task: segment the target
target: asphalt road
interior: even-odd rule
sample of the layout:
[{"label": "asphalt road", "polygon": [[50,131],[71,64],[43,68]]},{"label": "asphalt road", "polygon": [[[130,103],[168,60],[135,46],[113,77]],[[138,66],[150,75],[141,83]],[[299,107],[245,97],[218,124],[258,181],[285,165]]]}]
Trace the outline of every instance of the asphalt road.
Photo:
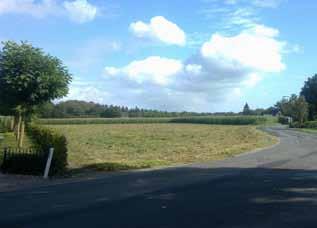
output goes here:
[{"label": "asphalt road", "polygon": [[277,146],[261,151],[248,153],[225,161],[170,168],[161,170],[130,172],[100,176],[98,178],[69,183],[38,187],[12,192],[0,193],[0,227],[6,228],[83,227],[152,227],[251,227],[317,227],[317,136],[281,128],[266,129],[280,138],[280,142]]}]

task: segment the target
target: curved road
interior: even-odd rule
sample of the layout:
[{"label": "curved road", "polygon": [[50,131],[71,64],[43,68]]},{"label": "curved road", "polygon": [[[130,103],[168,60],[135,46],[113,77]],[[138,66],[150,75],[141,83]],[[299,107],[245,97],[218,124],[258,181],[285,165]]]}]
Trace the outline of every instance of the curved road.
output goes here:
[{"label": "curved road", "polygon": [[317,221],[317,135],[313,135],[282,128],[267,128],[266,131],[276,135],[280,138],[280,143],[274,147],[260,151],[249,153],[223,161],[156,170],[129,172],[102,175],[93,179],[33,188],[11,192],[0,193],[0,227],[34,228],[55,227],[145,227],[254,227],[316,227]]}]

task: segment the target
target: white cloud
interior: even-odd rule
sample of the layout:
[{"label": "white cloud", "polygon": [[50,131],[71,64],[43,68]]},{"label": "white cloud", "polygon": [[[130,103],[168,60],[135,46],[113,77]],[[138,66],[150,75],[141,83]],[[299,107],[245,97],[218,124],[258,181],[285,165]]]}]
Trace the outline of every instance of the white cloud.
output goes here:
[{"label": "white cloud", "polygon": [[157,56],[152,56],[142,60],[134,61],[130,63],[126,66],[121,68],[109,67],[105,67],[105,72],[106,76],[108,75],[113,76],[122,74],[128,76],[131,80],[135,80],[138,83],[148,82],[149,81],[161,85],[166,85],[171,81],[172,77],[183,71],[183,65],[181,61],[173,59],[164,58]]},{"label": "white cloud", "polygon": [[77,0],[60,2],[56,0],[0,0],[0,14],[21,14],[30,15],[37,18],[42,18],[50,16],[68,16],[72,20],[76,22],[81,23],[92,21],[96,17],[97,13],[97,7],[91,4],[86,0]]},{"label": "white cloud", "polygon": [[216,30],[226,31],[228,33],[232,34],[237,32],[242,29],[254,27],[261,22],[261,17],[260,11],[264,8],[275,8],[279,7],[283,3],[289,0],[203,0],[204,4],[202,8],[197,12],[204,16],[208,20],[212,21],[211,26]]},{"label": "white cloud", "polygon": [[253,2],[252,2],[255,6],[265,8],[276,8],[282,3],[286,1],[284,0],[253,0]]},{"label": "white cloud", "polygon": [[48,15],[54,15],[58,14],[58,10],[57,9],[59,8],[57,2],[54,0],[44,0],[40,1],[30,0],[1,0],[0,3],[0,14],[12,13],[21,14],[28,14],[38,18],[41,18]]},{"label": "white cloud", "polygon": [[156,16],[151,19],[150,23],[145,23],[142,21],[138,21],[130,24],[130,29],[133,34],[137,37],[142,38],[149,38],[157,40],[170,45],[175,45],[184,46],[186,43],[186,36],[183,30],[180,28],[174,23],[161,16]]},{"label": "white cloud", "polygon": [[285,66],[282,62],[282,58],[281,54],[285,43],[275,39],[278,34],[278,30],[261,25],[260,25],[250,29],[246,30],[235,36],[230,37],[226,37],[219,34],[214,34],[208,42],[204,43],[201,49],[201,53],[205,58],[216,59],[223,64],[232,65],[238,65],[258,71],[269,72],[279,72],[285,69]]},{"label": "white cloud", "polygon": [[83,23],[91,21],[96,17],[97,13],[97,7],[96,7],[85,0],[76,0],[74,1],[65,1],[63,4],[65,8],[68,12],[71,19],[72,20],[79,23]]},{"label": "white cloud", "polygon": [[246,81],[245,79],[242,83],[242,85],[245,85],[247,87],[253,87],[257,85],[262,79],[262,77],[256,73],[252,73],[248,75]]},{"label": "white cloud", "polygon": [[186,71],[190,74],[198,75],[199,74],[202,72],[202,66],[197,64],[189,64],[185,66]]},{"label": "white cloud", "polygon": [[133,61],[122,67],[107,66],[104,70],[103,81],[98,83],[101,91],[108,91],[111,95],[114,103],[125,105],[136,105],[147,108],[154,108],[164,110],[175,110],[179,111],[183,110],[196,111],[216,111],[218,106],[225,107],[232,107],[231,103],[233,102],[235,107],[239,106],[239,100],[243,95],[244,90],[256,86],[266,74],[279,72],[283,70],[285,66],[282,60],[284,46],[284,42],[278,39],[279,34],[278,30],[262,25],[258,25],[253,28],[244,30],[234,36],[223,36],[219,34],[214,34],[210,40],[205,42],[200,48],[198,53],[185,60],[171,59],[158,56],[153,56],[140,60]]}]

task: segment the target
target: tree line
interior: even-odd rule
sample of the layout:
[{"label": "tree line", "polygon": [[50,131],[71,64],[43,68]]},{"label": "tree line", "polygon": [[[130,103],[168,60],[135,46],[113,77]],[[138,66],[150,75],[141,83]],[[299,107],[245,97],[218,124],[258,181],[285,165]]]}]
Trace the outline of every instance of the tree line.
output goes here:
[{"label": "tree line", "polygon": [[145,118],[147,117],[151,118],[170,117],[179,117],[202,116],[207,116],[211,115],[216,116],[221,116],[248,115],[276,115],[278,111],[277,108],[272,107],[265,109],[260,108],[253,110],[246,104],[242,112],[237,113],[235,112],[217,112],[213,113],[209,112],[188,112],[184,111],[180,112],[173,112],[163,111],[151,109],[145,109],[137,107],[131,108],[124,106],[111,105],[103,104],[99,104],[94,102],[90,102],[78,100],[69,100],[67,101],[63,101],[55,104],[51,102],[45,104],[39,107],[37,111],[37,117],[42,118],[110,118],[120,118],[125,117],[134,118],[141,117]]},{"label": "tree line", "polygon": [[[124,106],[111,105],[103,104],[99,104],[94,102],[90,102],[77,100],[70,100],[66,101],[63,101],[55,104],[51,102],[45,104],[38,108],[37,112],[37,116],[41,118],[74,118],[78,117],[83,118],[99,118],[97,117],[106,118],[113,118],[128,117],[132,118],[139,117],[180,117],[197,116],[201,116],[212,115],[212,113],[204,112],[206,113],[190,112],[173,112],[163,111],[151,109],[145,109],[137,107],[131,108]],[[234,113],[227,113],[227,115],[234,115]],[[223,115],[223,113],[218,113],[218,115]]]}]

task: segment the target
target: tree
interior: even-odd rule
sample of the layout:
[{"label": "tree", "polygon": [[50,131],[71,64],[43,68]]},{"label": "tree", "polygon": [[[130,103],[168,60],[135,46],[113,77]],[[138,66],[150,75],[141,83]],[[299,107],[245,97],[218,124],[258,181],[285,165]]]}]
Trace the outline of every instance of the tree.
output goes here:
[{"label": "tree", "polygon": [[304,96],[300,96],[295,100],[294,105],[294,119],[299,122],[299,126],[303,126],[303,124],[307,118],[308,116],[309,105],[308,104],[306,101]]},{"label": "tree", "polygon": [[0,53],[0,103],[6,104],[8,106],[13,107],[14,112],[16,113],[18,125],[21,133],[19,137],[19,146],[22,146],[24,131],[24,122],[35,110],[37,106],[42,105],[55,99],[66,96],[68,92],[68,86],[71,81],[71,76],[66,68],[59,59],[43,52],[41,49],[33,47],[32,45],[26,42],[17,43],[12,41],[3,42],[3,47]]},{"label": "tree", "polygon": [[284,116],[292,117],[294,121],[298,122],[299,126],[302,126],[308,115],[308,104],[306,101],[304,96],[298,96],[294,94],[292,95],[291,95],[289,99],[284,98],[276,104],[276,105]]},{"label": "tree", "polygon": [[317,74],[315,74],[315,75],[308,79],[305,83],[301,91],[300,95],[304,96],[306,100],[309,104],[309,119],[313,119],[316,118],[317,114]]},{"label": "tree", "polygon": [[243,109],[243,110],[242,114],[245,115],[251,115],[252,112],[248,104],[249,103],[246,103]]},{"label": "tree", "polygon": [[121,111],[119,107],[115,106],[111,106],[106,109],[104,111],[101,115],[101,117],[108,118],[117,118],[122,116],[121,113]]}]

